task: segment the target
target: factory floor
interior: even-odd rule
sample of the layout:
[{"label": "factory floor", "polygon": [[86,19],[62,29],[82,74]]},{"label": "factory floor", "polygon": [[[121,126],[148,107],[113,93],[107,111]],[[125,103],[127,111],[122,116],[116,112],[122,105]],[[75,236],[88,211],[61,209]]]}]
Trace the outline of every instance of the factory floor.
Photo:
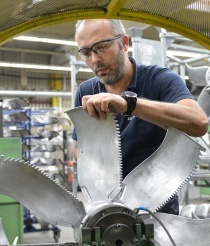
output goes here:
[{"label": "factory floor", "polygon": [[[51,243],[55,243],[54,235],[53,230],[48,230],[50,231],[32,232],[28,233],[24,233],[24,244],[36,244]],[[73,232],[72,228],[59,226],[60,232],[60,236],[58,241],[59,243],[74,242]]]}]

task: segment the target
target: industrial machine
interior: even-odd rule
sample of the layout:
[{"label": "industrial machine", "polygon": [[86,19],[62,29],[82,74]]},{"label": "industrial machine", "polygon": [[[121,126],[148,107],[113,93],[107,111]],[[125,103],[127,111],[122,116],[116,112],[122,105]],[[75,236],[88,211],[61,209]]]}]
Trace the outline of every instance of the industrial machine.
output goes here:
[{"label": "industrial machine", "polygon": [[84,204],[63,187],[50,178],[36,167],[21,160],[13,159],[7,159],[2,156],[0,160],[0,193],[10,196],[19,201],[30,210],[49,223],[55,225],[69,226],[74,229],[75,242],[66,242],[65,245],[99,246],[130,245],[185,245],[209,245],[210,241],[210,219],[196,220],[174,215],[159,213],[155,211],[166,203],[189,178],[198,165],[200,152],[203,148],[196,139],[190,137],[174,128],[169,128],[164,141],[157,151],[142,163],[122,181],[121,175],[120,135],[114,118],[110,115],[103,121],[99,121],[89,116],[80,107],[66,112],[76,127],[79,148],[78,169],[78,180],[82,191],[88,202]]},{"label": "industrial machine", "polygon": [[[69,226],[73,227],[75,232],[75,241],[64,244],[73,246],[104,245],[160,245],[199,246],[210,245],[210,219],[199,220],[187,219],[183,217],[154,212],[160,207],[187,181],[198,162],[199,152],[202,148],[195,139],[189,137],[175,129],[169,129],[165,140],[158,150],[149,158],[138,166],[136,170],[128,175],[125,179],[121,181],[120,139],[114,122],[111,116],[104,122],[104,126],[89,118],[78,108],[68,113],[77,128],[80,157],[78,164],[79,183],[84,194],[88,199],[88,203],[84,205],[73,195],[41,172],[35,167],[20,160],[0,158],[0,193],[6,194],[18,200],[35,213],[50,223]],[[10,1],[3,0],[1,4],[3,10],[1,19],[0,38],[1,44],[18,34],[42,26],[58,23],[62,21],[80,19],[90,17],[117,18],[140,21],[165,27],[191,38],[209,49],[209,3],[205,1],[157,1],[124,1],[53,1],[25,1],[21,0],[12,5]],[[100,136],[96,133],[100,132]]]}]

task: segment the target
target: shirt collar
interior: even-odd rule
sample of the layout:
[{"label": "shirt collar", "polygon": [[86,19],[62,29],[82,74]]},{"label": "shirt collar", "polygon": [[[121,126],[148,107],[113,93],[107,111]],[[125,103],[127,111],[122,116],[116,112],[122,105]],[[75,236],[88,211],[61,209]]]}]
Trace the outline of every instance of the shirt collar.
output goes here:
[{"label": "shirt collar", "polygon": [[127,85],[127,89],[132,89],[136,88],[137,80],[137,68],[136,70],[137,66],[135,60],[131,57],[129,57],[129,59],[133,65],[134,69],[133,75],[131,80],[128,86]]}]

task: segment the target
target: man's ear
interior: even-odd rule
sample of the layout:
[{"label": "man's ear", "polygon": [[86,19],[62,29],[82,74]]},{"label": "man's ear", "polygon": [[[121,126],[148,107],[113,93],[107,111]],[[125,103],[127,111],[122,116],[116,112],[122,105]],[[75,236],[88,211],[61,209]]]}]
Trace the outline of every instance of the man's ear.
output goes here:
[{"label": "man's ear", "polygon": [[123,38],[123,47],[125,51],[128,51],[129,45],[129,37],[126,35],[124,35]]}]

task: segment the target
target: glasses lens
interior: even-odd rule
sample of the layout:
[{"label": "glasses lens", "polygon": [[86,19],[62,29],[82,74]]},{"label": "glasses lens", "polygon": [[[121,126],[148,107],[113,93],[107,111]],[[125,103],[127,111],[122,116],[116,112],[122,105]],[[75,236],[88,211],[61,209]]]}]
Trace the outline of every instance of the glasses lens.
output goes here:
[{"label": "glasses lens", "polygon": [[92,47],[88,48],[81,48],[83,49],[79,50],[79,53],[82,59],[86,59],[90,57],[91,55],[91,51],[92,51],[97,54],[101,54],[105,52],[107,50],[108,50],[111,45],[111,42],[115,40],[120,38],[122,36],[120,35],[114,38],[102,41],[100,41],[92,45]]},{"label": "glasses lens", "polygon": [[100,42],[96,44],[92,47],[92,50],[97,53],[101,54],[107,50],[110,46],[111,41],[104,41]]},{"label": "glasses lens", "polygon": [[81,49],[79,52],[80,56],[83,58],[88,58],[90,55],[90,50],[91,52],[90,48],[83,48],[85,49]]}]

